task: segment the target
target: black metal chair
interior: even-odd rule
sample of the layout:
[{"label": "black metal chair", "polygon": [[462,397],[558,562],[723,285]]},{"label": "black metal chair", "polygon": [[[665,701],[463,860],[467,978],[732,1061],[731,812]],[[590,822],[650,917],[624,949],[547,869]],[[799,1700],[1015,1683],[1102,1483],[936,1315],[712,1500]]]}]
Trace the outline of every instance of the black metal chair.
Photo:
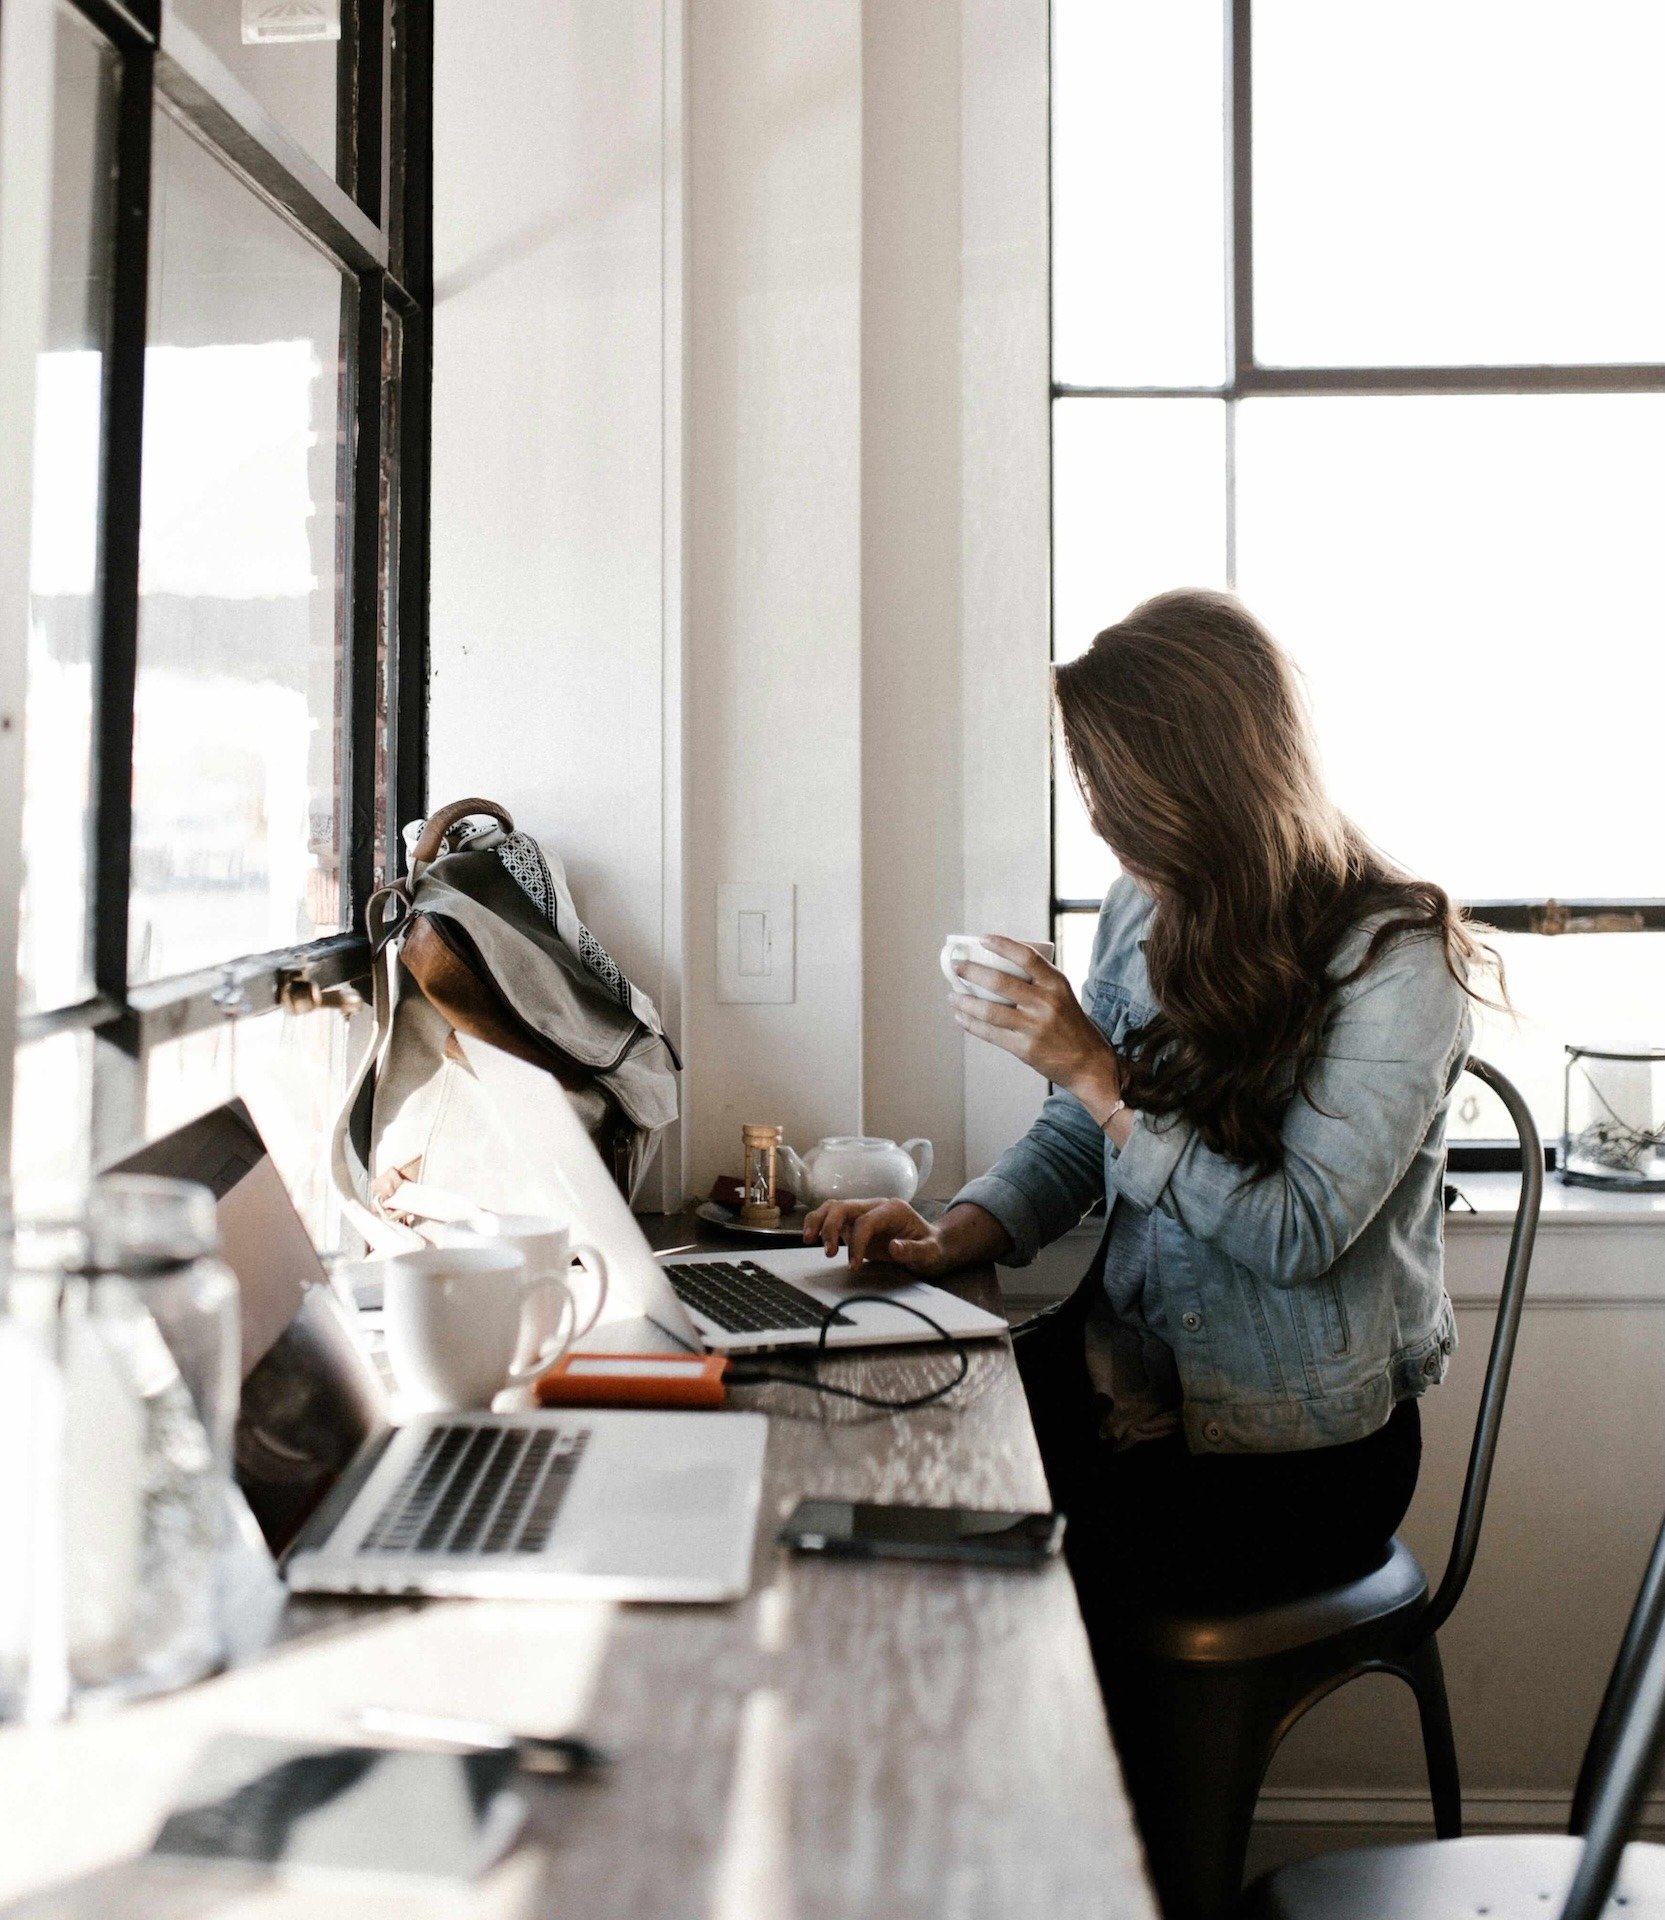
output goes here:
[{"label": "black metal chair", "polygon": [[1511,1835],[1360,1849],[1324,1855],[1281,1869],[1257,1882],[1245,1899],[1242,1920],[1428,1920],[1429,1915],[1488,1914],[1499,1920],[1543,1920],[1558,1900],[1561,1920],[1596,1920],[1612,1893],[1629,1920],[1660,1920],[1665,1914],[1665,1846],[1627,1843],[1665,1747],[1665,1529],[1662,1525],[1585,1754],[1574,1803],[1571,1836]]},{"label": "black metal chair", "polygon": [[1382,1565],[1344,1584],[1258,1609],[1216,1614],[1154,1614],[1134,1624],[1130,1651],[1137,1673],[1129,1772],[1151,1871],[1168,1920],[1219,1920],[1237,1907],[1254,1811],[1269,1760],[1288,1731],[1316,1702],[1363,1673],[1390,1673],[1410,1685],[1419,1709],[1437,1835],[1453,1838],[1461,1832],[1461,1782],[1436,1636],[1463,1592],[1476,1556],[1528,1277],[1542,1193],[1544,1152],[1530,1113],[1515,1087],[1489,1064],[1471,1056],[1466,1069],[1500,1097],[1519,1134],[1523,1177],[1453,1545],[1440,1585],[1431,1597],[1426,1575],[1411,1550],[1395,1539]]}]

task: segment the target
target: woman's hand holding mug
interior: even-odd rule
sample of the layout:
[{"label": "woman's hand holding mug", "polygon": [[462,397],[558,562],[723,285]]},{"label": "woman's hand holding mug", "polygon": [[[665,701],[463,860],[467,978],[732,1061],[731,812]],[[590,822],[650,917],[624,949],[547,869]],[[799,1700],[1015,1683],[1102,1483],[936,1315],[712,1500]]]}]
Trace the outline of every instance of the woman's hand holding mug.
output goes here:
[{"label": "woman's hand holding mug", "polygon": [[983,936],[986,947],[1024,969],[1022,977],[968,960],[956,962],[952,971],[965,983],[1002,996],[998,1001],[955,991],[954,1016],[963,1030],[1014,1055],[1054,1084],[1075,1095],[1118,1145],[1124,1144],[1131,1117],[1114,1111],[1121,1097],[1119,1067],[1112,1047],[1084,1012],[1066,976],[1032,948],[1018,941],[992,935]]}]

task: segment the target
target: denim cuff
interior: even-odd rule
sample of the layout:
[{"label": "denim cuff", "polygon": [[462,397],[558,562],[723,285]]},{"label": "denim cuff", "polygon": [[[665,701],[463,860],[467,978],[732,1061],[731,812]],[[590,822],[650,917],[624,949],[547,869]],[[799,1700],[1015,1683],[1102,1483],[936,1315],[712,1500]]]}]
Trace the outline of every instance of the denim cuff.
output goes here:
[{"label": "denim cuff", "polygon": [[993,1173],[972,1180],[955,1195],[949,1207],[963,1203],[975,1204],[995,1218],[1012,1239],[1012,1247],[998,1262],[1004,1267],[1022,1267],[1032,1262],[1043,1240],[1041,1223],[1029,1199],[1018,1187]]},{"label": "denim cuff", "polygon": [[1153,1126],[1142,1113],[1135,1118],[1133,1129],[1127,1142],[1108,1170],[1108,1181],[1132,1203],[1148,1212],[1155,1209],[1193,1132],[1190,1121],[1171,1115],[1160,1128]]}]

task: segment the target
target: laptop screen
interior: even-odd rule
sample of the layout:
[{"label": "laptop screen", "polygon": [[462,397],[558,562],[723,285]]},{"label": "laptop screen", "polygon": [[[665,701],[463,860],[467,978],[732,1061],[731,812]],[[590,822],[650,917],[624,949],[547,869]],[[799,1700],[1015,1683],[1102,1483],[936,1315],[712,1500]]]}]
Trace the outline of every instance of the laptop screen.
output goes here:
[{"label": "laptop screen", "polygon": [[235,1442],[235,1475],[272,1551],[281,1553],[384,1418],[381,1384],[327,1280],[321,1262],[245,1105],[233,1100],[140,1149],[109,1170],[194,1180],[214,1193],[224,1259],[239,1283],[243,1383]]}]

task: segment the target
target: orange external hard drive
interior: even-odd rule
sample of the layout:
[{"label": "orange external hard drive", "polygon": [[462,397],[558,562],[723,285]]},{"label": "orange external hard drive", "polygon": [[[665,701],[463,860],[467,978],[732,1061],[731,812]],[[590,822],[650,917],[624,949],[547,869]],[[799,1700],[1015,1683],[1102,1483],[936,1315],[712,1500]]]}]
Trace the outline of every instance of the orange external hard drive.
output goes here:
[{"label": "orange external hard drive", "polygon": [[578,1352],[566,1355],[537,1380],[535,1392],[539,1405],[684,1408],[719,1408],[726,1400],[723,1378],[729,1363],[725,1355]]}]

